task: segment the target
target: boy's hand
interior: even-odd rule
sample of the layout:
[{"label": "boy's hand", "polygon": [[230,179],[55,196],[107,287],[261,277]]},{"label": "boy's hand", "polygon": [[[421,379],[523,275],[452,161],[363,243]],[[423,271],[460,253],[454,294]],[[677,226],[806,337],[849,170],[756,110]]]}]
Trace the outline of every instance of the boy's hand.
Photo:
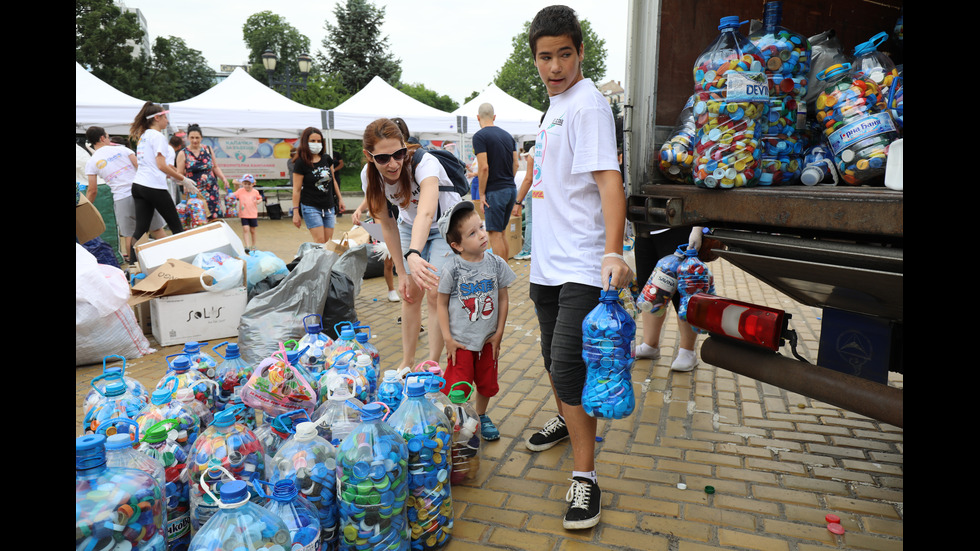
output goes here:
[{"label": "boy's hand", "polygon": [[493,334],[488,340],[491,344],[493,355],[494,360],[499,360],[499,351],[503,336],[503,331],[498,331]]},{"label": "boy's hand", "polygon": [[461,348],[462,348],[458,342],[451,338],[445,340],[445,343],[447,351],[447,356],[455,365],[456,361],[456,351]]}]

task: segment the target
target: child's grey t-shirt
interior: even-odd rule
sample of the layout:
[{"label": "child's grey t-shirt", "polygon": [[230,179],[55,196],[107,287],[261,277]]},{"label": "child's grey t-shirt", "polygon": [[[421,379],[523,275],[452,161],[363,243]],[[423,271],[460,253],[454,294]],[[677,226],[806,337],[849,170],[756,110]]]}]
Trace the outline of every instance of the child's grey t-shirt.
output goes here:
[{"label": "child's grey t-shirt", "polygon": [[438,291],[449,295],[449,316],[450,332],[453,338],[469,351],[481,351],[487,339],[496,332],[498,320],[498,303],[499,289],[508,287],[517,278],[513,271],[505,261],[488,250],[480,262],[468,262],[455,253],[443,266]]}]

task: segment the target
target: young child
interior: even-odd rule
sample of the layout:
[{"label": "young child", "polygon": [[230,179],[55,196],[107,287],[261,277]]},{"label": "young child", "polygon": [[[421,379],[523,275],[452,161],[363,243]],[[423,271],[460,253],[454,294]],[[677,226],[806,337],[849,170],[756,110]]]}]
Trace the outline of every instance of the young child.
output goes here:
[{"label": "young child", "polygon": [[258,190],[254,188],[255,178],[250,174],[246,174],[237,182],[243,185],[232,194],[238,198],[240,209],[240,217],[242,224],[244,245],[247,252],[254,248],[257,234],[257,206],[262,201],[262,197]]},{"label": "young child", "polygon": [[438,292],[438,308],[439,324],[447,347],[448,365],[444,376],[446,380],[444,391],[448,393],[453,384],[462,381],[473,383],[476,388],[475,410],[480,416],[482,438],[487,441],[499,439],[499,432],[487,414],[489,399],[498,393],[497,363],[508,310],[508,286],[517,278],[505,260],[486,250],[489,242],[489,236],[472,201],[463,200],[448,211],[438,221],[439,230],[456,254],[446,262],[440,274]]}]

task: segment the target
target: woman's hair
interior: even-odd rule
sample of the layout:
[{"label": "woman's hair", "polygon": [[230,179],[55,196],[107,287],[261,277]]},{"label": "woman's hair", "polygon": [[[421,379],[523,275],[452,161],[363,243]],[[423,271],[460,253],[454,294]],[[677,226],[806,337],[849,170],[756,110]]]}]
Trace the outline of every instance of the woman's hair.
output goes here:
[{"label": "woman's hair", "polygon": [[[302,132],[300,139],[297,143],[294,158],[294,163],[297,158],[302,160],[308,167],[314,167],[313,156],[308,144],[310,136],[316,134],[320,136],[324,149],[327,145],[323,134],[321,130],[315,127],[308,127]],[[321,156],[325,154],[325,150],[321,150]]]},{"label": "woman's hair", "polygon": [[94,146],[101,138],[107,134],[103,127],[96,126],[90,126],[86,131],[86,140],[90,145]]},{"label": "woman's hair", "polygon": [[164,111],[163,107],[158,104],[146,101],[136,116],[130,128],[129,134],[130,138],[134,143],[138,143],[142,135],[150,126],[152,121],[151,116]]},{"label": "woman's hair", "polygon": [[[368,207],[372,217],[378,219],[381,214],[387,211],[387,200],[385,196],[382,177],[370,155],[365,154],[364,162],[367,166],[367,181],[366,198]],[[374,121],[367,126],[363,135],[363,149],[372,153],[378,142],[387,139],[395,139],[405,145],[405,137],[395,122],[390,119],[384,118]],[[400,174],[397,186],[398,190],[394,197],[402,208],[407,208],[412,197],[412,188],[413,184],[411,172],[406,165],[410,165],[411,154],[420,146],[409,144],[408,149],[408,154],[403,162],[403,169]]]},{"label": "woman's hair", "polygon": [[175,151],[180,151],[184,146],[184,139],[174,133],[169,140],[169,144],[173,147]]},{"label": "woman's hair", "polygon": [[395,117],[390,120],[394,122],[401,132],[405,141],[407,141],[410,137],[410,133],[406,123],[401,117]]},{"label": "woman's hair", "polygon": [[536,55],[537,39],[546,36],[552,37],[569,36],[577,53],[581,48],[583,41],[583,36],[580,24],[575,12],[572,8],[561,5],[554,5],[543,8],[536,15],[529,26],[529,45],[533,56]]},{"label": "woman's hair", "polygon": [[186,133],[188,136],[191,132],[195,132],[199,133],[203,138],[203,131],[202,133],[201,128],[198,124],[194,123],[191,123],[193,124],[189,124]]}]

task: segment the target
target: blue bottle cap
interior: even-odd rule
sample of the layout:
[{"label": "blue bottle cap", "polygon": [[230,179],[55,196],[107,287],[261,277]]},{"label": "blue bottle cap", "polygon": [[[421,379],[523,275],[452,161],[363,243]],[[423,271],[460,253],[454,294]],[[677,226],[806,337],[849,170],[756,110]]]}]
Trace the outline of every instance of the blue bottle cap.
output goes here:
[{"label": "blue bottle cap", "polygon": [[189,369],[190,365],[189,359],[186,356],[182,355],[175,358],[171,365],[172,369],[175,371],[183,371]]},{"label": "blue bottle cap", "polygon": [[240,357],[240,351],[239,347],[237,343],[229,343],[226,348],[226,359],[236,359]]},{"label": "blue bottle cap", "polygon": [[105,436],[101,434],[91,434],[76,438],[76,469],[79,470],[89,469],[106,463],[105,452]]},{"label": "blue bottle cap", "polygon": [[221,485],[220,490],[220,500],[225,504],[236,503],[247,499],[248,493],[246,483],[240,480],[232,480]]},{"label": "blue bottle cap", "polygon": [[126,389],[125,383],[120,381],[116,381],[108,384],[105,388],[105,397],[113,397],[121,395],[125,393]]},{"label": "blue bottle cap", "polygon": [[215,413],[212,425],[218,427],[232,426],[236,421],[236,416],[239,410],[238,406],[227,408],[218,413]]},{"label": "blue bottle cap", "polygon": [[183,351],[187,353],[197,353],[200,349],[201,343],[194,341],[190,341],[185,343]]},{"label": "blue bottle cap", "polygon": [[720,30],[728,28],[738,28],[740,25],[738,16],[726,16],[721,18],[718,28]]},{"label": "blue bottle cap", "polygon": [[362,421],[376,420],[382,417],[384,413],[383,405],[374,401],[363,406],[362,411]]},{"label": "blue bottle cap", "polygon": [[117,433],[107,438],[105,442],[105,448],[108,450],[117,450],[131,448],[133,444],[132,438],[129,433]]},{"label": "blue bottle cap", "polygon": [[151,396],[151,403],[155,405],[162,405],[168,403],[172,397],[172,393],[170,389],[166,387],[161,387],[161,388],[154,390]]},{"label": "blue bottle cap", "polygon": [[408,396],[414,397],[419,396],[423,396],[426,392],[425,384],[420,382],[409,382],[406,387],[406,392]]}]

